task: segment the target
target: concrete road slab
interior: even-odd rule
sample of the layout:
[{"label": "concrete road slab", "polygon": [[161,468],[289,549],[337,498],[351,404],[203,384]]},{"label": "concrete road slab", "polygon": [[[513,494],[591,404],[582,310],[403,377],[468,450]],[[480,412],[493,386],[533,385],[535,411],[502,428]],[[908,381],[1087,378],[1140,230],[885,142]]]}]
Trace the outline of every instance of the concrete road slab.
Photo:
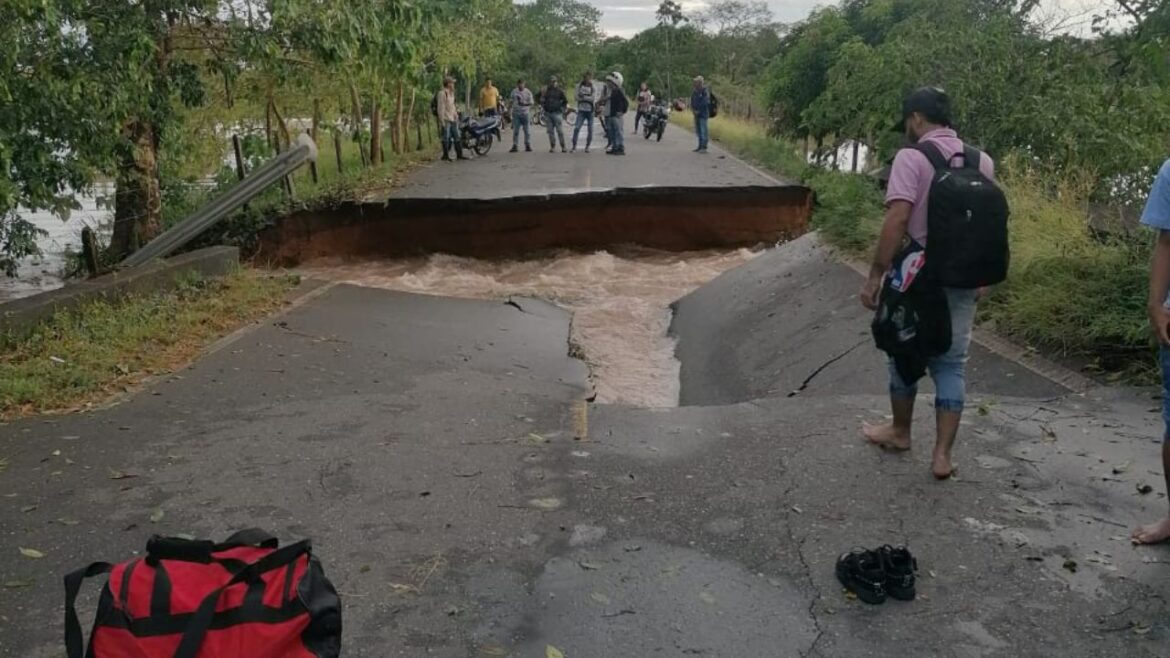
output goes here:
[{"label": "concrete road slab", "polygon": [[[626,135],[626,156],[612,156],[604,154],[604,140],[596,123],[595,140],[590,153],[583,153],[585,134],[581,135],[577,153],[549,152],[547,132],[541,127],[533,126],[533,152],[524,152],[510,153],[511,135],[507,134],[487,155],[470,161],[447,162],[437,161],[413,174],[390,195],[402,198],[460,198],[483,199],[531,195],[561,194],[633,187],[714,187],[788,184],[749,166],[712,143],[708,154],[692,153],[696,145],[694,135],[672,124],[668,126],[661,143],[630,133]],[[633,127],[628,120],[626,130]]]}]

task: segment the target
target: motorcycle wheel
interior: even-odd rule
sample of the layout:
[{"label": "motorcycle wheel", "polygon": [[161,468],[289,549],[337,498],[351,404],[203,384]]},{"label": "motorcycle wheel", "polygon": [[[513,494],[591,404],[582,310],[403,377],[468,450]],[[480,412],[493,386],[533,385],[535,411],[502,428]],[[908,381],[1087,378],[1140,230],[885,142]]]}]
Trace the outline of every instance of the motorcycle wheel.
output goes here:
[{"label": "motorcycle wheel", "polygon": [[644,139],[649,139],[653,131],[650,125],[645,125],[643,128],[643,133]]},{"label": "motorcycle wheel", "polygon": [[486,155],[490,150],[492,146],[493,140],[491,135],[481,135],[476,141],[473,149],[476,154],[480,156]]},{"label": "motorcycle wheel", "polygon": [[661,141],[664,133],[665,128],[665,124],[661,124],[663,125],[660,125],[657,131],[657,137],[656,141]]}]

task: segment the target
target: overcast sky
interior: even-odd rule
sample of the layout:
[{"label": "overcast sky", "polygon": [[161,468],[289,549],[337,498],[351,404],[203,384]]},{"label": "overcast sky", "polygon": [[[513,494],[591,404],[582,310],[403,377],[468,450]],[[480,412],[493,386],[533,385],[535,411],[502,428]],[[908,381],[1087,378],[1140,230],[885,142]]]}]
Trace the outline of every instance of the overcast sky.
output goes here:
[{"label": "overcast sky", "polygon": [[[655,23],[655,12],[661,0],[586,0],[603,11],[602,28],[609,35],[629,37],[641,30],[651,26]],[[1089,18],[1094,10],[1104,4],[1103,0],[1042,0],[1042,8],[1037,15],[1043,17],[1046,24],[1053,20],[1058,20],[1068,27],[1066,31],[1081,32],[1087,30]],[[823,0],[767,0],[776,20],[783,23],[795,22],[805,18],[815,7],[836,3]],[[712,0],[680,0],[685,14],[700,12]]]}]

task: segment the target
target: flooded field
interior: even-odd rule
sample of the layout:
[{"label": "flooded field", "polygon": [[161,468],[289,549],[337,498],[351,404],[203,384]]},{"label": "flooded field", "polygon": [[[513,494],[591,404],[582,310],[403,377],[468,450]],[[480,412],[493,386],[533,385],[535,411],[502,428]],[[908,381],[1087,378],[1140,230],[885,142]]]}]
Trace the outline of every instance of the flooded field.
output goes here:
[{"label": "flooded field", "polygon": [[296,268],[303,274],[317,278],[415,293],[481,299],[505,299],[511,295],[534,297],[554,302],[573,313],[571,341],[580,347],[591,369],[599,402],[655,407],[677,406],[679,393],[679,364],[674,355],[674,340],[667,335],[671,317],[669,304],[726,271],[745,263],[757,254],[749,249],[672,253],[633,248],[612,252],[579,253],[561,252],[530,260],[487,261],[436,254],[427,258],[362,261],[317,260]]},{"label": "flooded field", "polygon": [[68,251],[80,251],[82,229],[87,226],[101,231],[112,215],[112,209],[106,207],[105,199],[113,194],[113,184],[104,184],[96,187],[93,194],[76,196],[81,208],[73,211],[67,222],[47,211],[31,212],[21,210],[21,216],[47,233],[37,241],[43,255],[22,261],[16,278],[4,276],[0,271],[0,302],[6,301],[61,287],[65,283],[62,276],[66,265],[66,255]]}]

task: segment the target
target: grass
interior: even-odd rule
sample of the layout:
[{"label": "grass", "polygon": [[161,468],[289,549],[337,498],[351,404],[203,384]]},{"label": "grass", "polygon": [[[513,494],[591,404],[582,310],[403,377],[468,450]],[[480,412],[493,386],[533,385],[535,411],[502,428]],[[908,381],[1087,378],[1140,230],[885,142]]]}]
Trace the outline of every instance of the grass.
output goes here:
[{"label": "grass", "polygon": [[117,302],[98,301],[72,311],[62,311],[27,337],[0,341],[0,418],[7,419],[38,413],[80,408],[136,386],[150,376],[171,372],[186,365],[214,340],[283,306],[285,293],[295,284],[294,278],[285,275],[273,276],[243,267],[222,279],[188,278],[170,292],[130,297]]},{"label": "grass", "polygon": [[[1084,193],[1074,183],[1046,180],[1009,155],[1000,162],[1000,177],[1012,210],[1011,230],[1012,266],[1008,281],[996,288],[981,307],[980,319],[984,326],[1050,354],[1083,363],[1086,370],[1112,381],[1146,384],[1156,380],[1153,345],[1145,315],[1146,286],[1151,241],[1143,238],[1099,238],[1090,233]],[[852,258],[866,258],[872,249],[883,217],[882,195],[872,180],[865,176],[819,169],[806,164],[795,144],[767,137],[764,126],[729,117],[720,117],[709,122],[711,137],[733,153],[784,177],[801,181],[815,191],[817,203],[810,223],[826,241]],[[690,124],[681,114],[674,117],[681,126]]]}]

